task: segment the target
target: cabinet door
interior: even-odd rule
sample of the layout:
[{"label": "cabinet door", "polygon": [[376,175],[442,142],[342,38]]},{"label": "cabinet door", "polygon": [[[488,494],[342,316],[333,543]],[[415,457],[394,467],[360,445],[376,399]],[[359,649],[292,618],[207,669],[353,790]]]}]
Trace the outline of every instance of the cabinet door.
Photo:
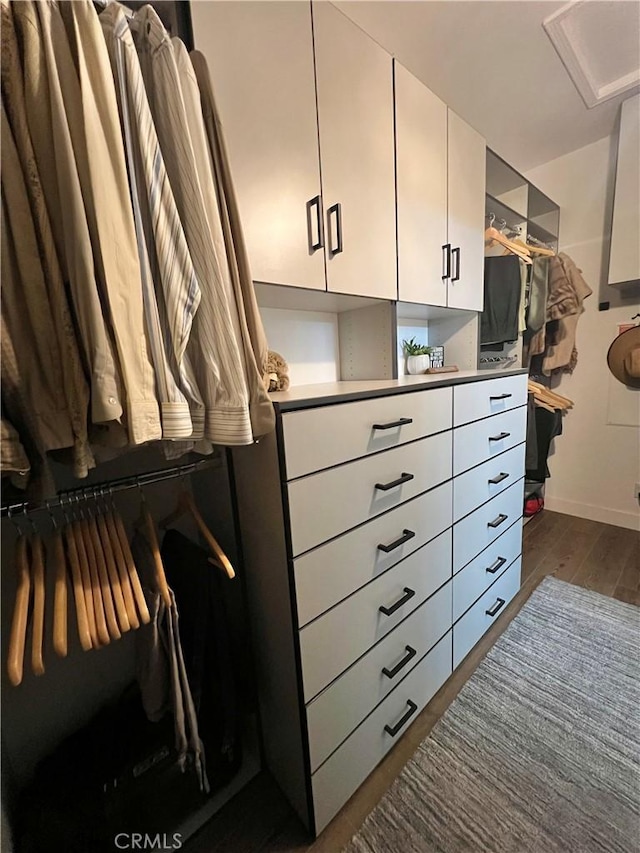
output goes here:
[{"label": "cabinet door", "polygon": [[325,290],[326,285],[323,249],[318,238],[318,225],[322,223],[322,215],[310,4],[289,2],[195,2],[191,9],[196,46],[206,56],[224,131],[253,276],[253,280]]},{"label": "cabinet door", "polygon": [[447,305],[447,282],[443,257],[444,247],[447,242],[447,105],[395,60],[394,65],[396,136],[397,203],[398,239],[398,282],[399,300],[441,306]]},{"label": "cabinet door", "polygon": [[640,278],[640,94],[623,102],[621,112],[611,240],[608,284],[634,281]]},{"label": "cabinet door", "polygon": [[484,249],[485,165],[485,140],[456,114],[448,110],[448,240],[452,247],[452,272],[448,288],[448,307],[481,311],[483,306]]},{"label": "cabinet door", "polygon": [[397,297],[392,69],[392,57],[332,5],[326,2],[313,3],[320,151],[325,218],[327,281],[329,291],[393,299]]}]

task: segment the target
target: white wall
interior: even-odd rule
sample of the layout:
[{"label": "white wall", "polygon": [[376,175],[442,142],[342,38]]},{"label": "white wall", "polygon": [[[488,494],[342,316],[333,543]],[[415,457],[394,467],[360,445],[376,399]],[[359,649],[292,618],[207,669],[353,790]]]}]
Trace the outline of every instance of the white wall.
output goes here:
[{"label": "white wall", "polygon": [[261,307],[260,310],[270,349],[282,355],[288,364],[291,385],[303,385],[337,381],[339,377],[339,349],[338,316],[334,313]]},{"label": "white wall", "polygon": [[[625,527],[640,529],[640,510],[634,496],[634,484],[640,480],[640,430],[636,427],[610,424],[616,415],[608,411],[609,389],[613,381],[606,363],[608,347],[617,333],[617,323],[627,322],[640,308],[637,300],[622,300],[606,284],[615,159],[613,155],[615,139],[608,137],[538,167],[527,174],[527,178],[560,205],[560,249],[572,257],[594,292],[585,302],[585,311],[579,322],[577,334],[578,365],[573,375],[564,375],[558,388],[576,404],[564,419],[564,433],[555,441],[555,452],[549,463],[551,474],[546,486],[545,505],[550,509]],[[626,397],[627,408],[637,412],[640,405],[640,391],[625,390],[622,386],[615,393]],[[615,307],[600,313],[597,303],[610,300]]]}]

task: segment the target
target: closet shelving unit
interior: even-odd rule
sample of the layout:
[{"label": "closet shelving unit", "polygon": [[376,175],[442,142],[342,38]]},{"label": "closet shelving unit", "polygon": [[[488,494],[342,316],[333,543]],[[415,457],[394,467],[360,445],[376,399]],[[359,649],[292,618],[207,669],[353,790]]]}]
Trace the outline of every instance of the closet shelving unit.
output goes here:
[{"label": "closet shelving unit", "polygon": [[[490,149],[486,151],[486,182],[485,213],[486,217],[494,216],[496,227],[519,230],[523,240],[529,236],[557,251],[558,244],[560,209],[557,205],[502,158]],[[520,338],[510,345],[506,343],[502,349],[479,352],[478,364],[480,369],[499,369],[505,366],[514,367],[522,367],[522,340]]]},{"label": "closet shelving unit", "polygon": [[[507,228],[519,229],[523,239],[530,237],[557,251],[559,235],[560,207],[491,149],[487,148],[486,157],[486,182],[485,215],[494,214],[496,227],[506,223]],[[510,345],[505,343],[503,350],[479,352],[479,369],[499,369],[503,366],[522,367],[522,336]],[[537,482],[525,482],[525,499],[535,493],[544,493],[544,486]],[[544,377],[535,377],[539,381],[544,381]],[[493,359],[488,362],[481,359]]]}]

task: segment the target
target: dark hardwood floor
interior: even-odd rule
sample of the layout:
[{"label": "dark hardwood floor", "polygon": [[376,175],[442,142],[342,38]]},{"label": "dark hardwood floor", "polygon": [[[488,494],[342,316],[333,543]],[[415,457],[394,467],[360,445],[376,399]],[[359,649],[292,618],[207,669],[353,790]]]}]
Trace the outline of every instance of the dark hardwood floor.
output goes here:
[{"label": "dark hardwood floor", "polygon": [[423,711],[398,744],[386,757],[317,840],[313,841],[292,811],[267,772],[260,773],[250,784],[182,848],[186,853],[294,853],[339,853],[400,772],[415,750],[450,704],[481,660],[544,577],[550,575],[632,604],[640,605],[640,533],[625,529],[543,510],[524,527],[522,582],[521,590],[505,612]]}]

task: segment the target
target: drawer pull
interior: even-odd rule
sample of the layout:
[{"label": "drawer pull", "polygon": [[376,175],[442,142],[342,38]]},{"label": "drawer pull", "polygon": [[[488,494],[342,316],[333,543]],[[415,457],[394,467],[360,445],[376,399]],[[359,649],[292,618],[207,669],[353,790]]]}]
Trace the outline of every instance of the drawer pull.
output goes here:
[{"label": "drawer pull", "polygon": [[414,479],[414,475],[410,473],[405,473],[403,472],[400,478],[385,484],[383,483],[376,483],[375,488],[382,491],[386,491],[402,485]]},{"label": "drawer pull", "polygon": [[486,568],[486,572],[489,573],[494,574],[507,562],[506,558],[498,557],[494,564]]},{"label": "drawer pull", "polygon": [[399,427],[413,423],[413,418],[400,418],[399,420],[384,424],[373,424],[372,428],[375,430],[386,430]]},{"label": "drawer pull", "polygon": [[385,553],[389,553],[407,542],[416,536],[415,532],[408,529],[403,529],[403,535],[388,545],[382,544],[378,544],[377,548]]},{"label": "drawer pull", "polygon": [[380,606],[378,610],[386,616],[390,616],[394,613],[414,596],[417,593],[409,587],[404,587],[404,595],[392,605],[388,606]]},{"label": "drawer pull", "polygon": [[491,436],[487,439],[491,442],[495,441],[499,441],[506,438],[510,436],[510,432],[503,432],[495,436]]},{"label": "drawer pull", "polygon": [[512,397],[512,393],[504,393],[500,395],[498,395],[490,396],[490,401],[494,401],[507,399]]},{"label": "drawer pull", "polygon": [[385,667],[382,670],[382,674],[391,679],[395,677],[417,653],[415,649],[408,645],[405,648],[407,653],[403,659],[390,670]]},{"label": "drawer pull", "polygon": [[504,599],[498,598],[497,599],[496,603],[490,608],[485,611],[486,615],[489,615],[490,617],[494,617],[506,603]]},{"label": "drawer pull", "polygon": [[499,527],[502,523],[508,519],[508,515],[503,514],[501,513],[492,521],[488,523],[487,527],[495,528]]},{"label": "drawer pull", "polygon": [[387,733],[392,737],[395,737],[417,710],[418,706],[411,700],[407,700],[408,710],[394,726],[385,725],[384,730]]},{"label": "drawer pull", "polygon": [[488,480],[489,485],[490,484],[497,484],[503,481],[509,477],[509,474],[503,472],[501,473],[495,477]]}]

